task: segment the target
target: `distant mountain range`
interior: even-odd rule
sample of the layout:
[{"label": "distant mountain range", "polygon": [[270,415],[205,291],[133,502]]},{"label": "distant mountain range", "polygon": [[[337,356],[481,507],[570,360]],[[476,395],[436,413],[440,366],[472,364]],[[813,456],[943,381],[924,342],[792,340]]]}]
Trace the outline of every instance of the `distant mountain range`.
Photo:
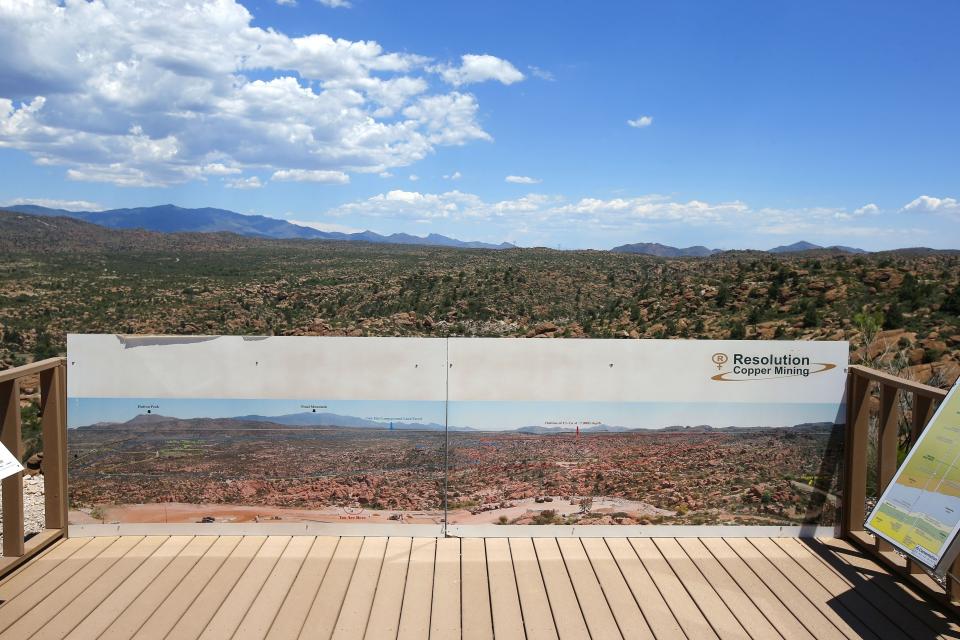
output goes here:
[{"label": "distant mountain range", "polygon": [[385,236],[368,230],[356,233],[328,232],[261,215],[246,215],[223,209],[209,208],[184,208],[170,204],[157,206],[97,211],[73,211],[49,208],[36,205],[17,205],[0,208],[30,215],[70,217],[112,229],[140,229],[164,233],[181,233],[185,232],[204,233],[229,232],[245,236],[278,239],[310,239],[434,246],[475,249],[507,249],[516,246],[509,243],[493,244],[481,242],[467,242],[432,233],[423,237],[402,233],[397,233]]},{"label": "distant mountain range", "polygon": [[[271,425],[291,427],[315,427],[389,430],[408,431],[413,430],[441,432],[445,429],[444,425],[436,423],[375,421],[362,418],[325,412],[320,413],[303,412],[278,416],[249,415],[223,418],[198,418],[184,419],[154,414],[140,414],[125,422],[102,422],[80,428],[101,429],[133,429],[148,430],[165,425],[172,431],[188,431],[192,428],[199,429],[269,429]],[[659,429],[637,428],[601,424],[581,427],[581,434],[638,432],[695,433],[754,431],[780,427],[759,426],[749,427],[715,427],[707,425],[689,426],[670,426]],[[549,427],[538,424],[500,431],[502,433],[516,433],[534,435],[558,435],[575,433],[576,428],[568,426]],[[806,423],[784,428],[798,431],[815,431],[830,430],[835,426],[831,423]],[[486,430],[469,427],[450,426],[450,430],[457,432],[482,432]]]},{"label": "distant mountain range", "polygon": [[[199,234],[231,233],[250,238],[354,241],[381,244],[415,245],[472,249],[511,249],[517,246],[507,242],[496,244],[473,241],[464,241],[433,233],[423,236],[400,233],[384,235],[369,230],[355,233],[324,231],[261,215],[247,215],[223,209],[209,208],[183,208],[171,204],[158,206],[94,211],[72,211],[27,204],[2,207],[0,209],[34,216],[68,218],[110,229],[130,231],[135,230],[167,234]],[[645,242],[619,245],[609,251],[616,253],[627,253],[668,258],[691,257],[708,257],[726,251],[698,245],[682,248],[656,243]],[[765,252],[775,254],[787,254],[819,251],[824,252],[855,254],[868,253],[863,249],[840,245],[823,246],[800,240],[794,244],[777,246]]]},{"label": "distant mountain range", "polygon": [[625,244],[612,248],[611,252],[649,255],[661,257],[705,257],[721,252],[721,250],[708,248],[703,246],[695,246],[683,248],[679,248],[656,243],[635,243],[633,244]]}]

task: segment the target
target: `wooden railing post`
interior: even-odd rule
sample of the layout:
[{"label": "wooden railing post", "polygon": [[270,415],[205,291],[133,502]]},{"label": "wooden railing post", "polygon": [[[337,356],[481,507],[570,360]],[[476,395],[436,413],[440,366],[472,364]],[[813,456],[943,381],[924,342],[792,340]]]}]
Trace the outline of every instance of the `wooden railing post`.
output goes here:
[{"label": "wooden railing post", "polygon": [[[898,391],[894,386],[881,383],[879,398],[878,442],[877,455],[877,498],[881,495],[896,473],[897,463],[899,420],[895,410]],[[893,549],[892,545],[877,537],[877,551],[889,551]]]},{"label": "wooden railing post", "polygon": [[[24,555],[24,515],[22,471],[2,479],[3,547],[3,556],[8,557],[15,557]],[[23,450],[21,433],[20,392],[18,379],[0,382],[0,441],[18,460],[22,460]]]},{"label": "wooden railing post", "polygon": [[868,397],[870,380],[853,373],[848,376],[847,391],[847,419],[845,447],[846,451],[845,482],[843,494],[844,511],[842,517],[842,529],[845,534],[862,530],[865,517],[866,479],[869,420],[869,408]]},{"label": "wooden railing post", "polygon": [[65,367],[61,366],[44,371],[40,375],[41,401],[40,409],[43,444],[43,461],[42,466],[45,495],[45,529],[63,529],[65,538],[67,526],[66,428],[65,385]]}]

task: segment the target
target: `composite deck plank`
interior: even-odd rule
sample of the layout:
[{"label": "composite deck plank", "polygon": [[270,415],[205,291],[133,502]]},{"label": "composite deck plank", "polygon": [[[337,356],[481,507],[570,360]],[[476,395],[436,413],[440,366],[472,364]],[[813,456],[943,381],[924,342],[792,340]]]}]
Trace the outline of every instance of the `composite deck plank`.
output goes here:
[{"label": "composite deck plank", "polygon": [[558,545],[556,538],[534,538],[534,547],[560,640],[590,639],[590,634],[582,610]]},{"label": "composite deck plank", "polygon": [[911,638],[930,636],[930,629],[873,583],[862,581],[855,575],[847,576],[838,571],[801,541],[793,538],[782,538],[774,540],[793,560],[838,598],[861,620],[881,636],[888,635],[892,638]]},{"label": "composite deck plank", "polygon": [[341,538],[325,536],[315,539],[299,572],[272,621],[270,629],[266,636],[268,640],[295,640],[299,635],[320,588],[330,563]]},{"label": "composite deck plank", "polygon": [[723,639],[749,640],[750,636],[714,588],[674,538],[658,538],[651,541],[670,566],[675,574],[710,624],[716,634]]},{"label": "composite deck plank", "polygon": [[498,640],[525,640],[524,623],[508,538],[487,538],[484,542],[489,583],[490,605],[494,636]]},{"label": "composite deck plank", "polygon": [[134,637],[140,640],[159,640],[166,637],[181,639],[198,636],[231,590],[259,549],[266,541],[266,536],[245,536],[230,550],[218,549],[216,554],[212,548],[196,565],[142,626]]},{"label": "composite deck plank", "polygon": [[490,583],[488,578],[486,552],[483,538],[465,538],[460,541],[461,545],[461,571],[462,577],[461,600],[461,616],[463,636],[464,640],[493,640],[493,627],[490,598]]},{"label": "composite deck plank", "polygon": [[[300,570],[315,539],[309,536],[295,536],[290,541],[280,556],[256,597],[247,609],[235,612],[234,615],[242,619],[233,636],[245,640],[262,640],[267,634],[276,615]],[[229,601],[224,604],[225,608]]]},{"label": "composite deck plank", "polygon": [[259,549],[227,596],[219,605],[215,613],[199,636],[203,640],[229,640],[237,629],[245,613],[248,612],[291,540],[290,536],[270,536]]},{"label": "composite deck plank", "polygon": [[621,635],[627,640],[652,640],[654,636],[638,605],[620,571],[604,540],[599,538],[584,538],[579,540],[595,574]]},{"label": "composite deck plank", "polygon": [[906,584],[890,575],[888,571],[849,543],[835,538],[828,539],[801,540],[821,558],[845,574],[859,581],[856,588],[864,588],[867,583],[877,587],[880,592],[885,593],[895,603],[922,623],[928,630],[947,638],[960,638],[960,626],[940,610],[934,607]]},{"label": "composite deck plank", "polygon": [[[704,577],[751,637],[756,638],[783,638],[781,632],[772,625],[754,603],[699,540],[695,538],[680,538],[675,540]],[[795,619],[790,617],[793,623],[802,629]],[[804,629],[803,637],[807,636]]]},{"label": "composite deck plank", "polygon": [[0,583],[0,601],[9,601],[47,574],[51,572],[58,566],[91,540],[93,538],[72,538],[59,541],[37,557],[20,567]]},{"label": "composite deck plank", "polygon": [[326,640],[330,638],[334,629],[356,565],[363,543],[363,538],[355,537],[341,539],[327,569],[322,582],[303,624],[299,637],[303,640]]},{"label": "composite deck plank", "polygon": [[170,562],[174,560],[193,539],[193,536],[171,536],[147,558],[123,582],[120,586],[116,588],[80,621],[67,636],[72,640],[93,640],[99,638],[103,633],[137,597],[164,569]]},{"label": "composite deck plank", "polygon": [[411,549],[412,539],[408,537],[391,537],[387,544],[384,558],[364,638],[368,640],[395,640],[398,634],[400,617]]},{"label": "composite deck plank", "polygon": [[439,538],[437,544],[434,572],[434,583],[431,615],[430,636],[431,640],[453,640],[461,638],[461,573],[460,538]]},{"label": "composite deck plank", "polygon": [[528,538],[510,538],[509,542],[525,630],[528,640],[552,639],[557,640],[558,635],[546,589],[532,541]]},{"label": "composite deck plank", "polygon": [[796,586],[782,574],[745,538],[732,538],[723,540],[788,607],[819,640],[827,638],[857,638],[857,633],[836,616],[828,617]]},{"label": "composite deck plank", "polygon": [[793,561],[783,549],[767,537],[755,539],[745,539],[775,567],[829,619],[849,637],[876,638],[895,638],[897,633],[878,633],[868,624],[853,613],[843,600],[838,600],[834,594]]},{"label": "composite deck plank", "polygon": [[669,564],[650,539],[632,538],[629,542],[638,556],[661,594],[670,607],[685,633],[691,638],[717,638],[718,636],[691,596],[674,573]]},{"label": "composite deck plank", "polygon": [[652,632],[657,640],[671,640],[687,638],[676,617],[634,550],[626,538],[608,538],[603,541],[610,552]]},{"label": "composite deck plank", "polygon": [[[54,640],[64,638],[82,621],[105,600],[162,547],[170,539],[166,536],[147,536],[108,569],[98,577],[31,637],[37,640]],[[59,598],[54,594],[51,596],[57,600],[54,604],[60,605]],[[42,607],[49,606],[41,602]]]},{"label": "composite deck plank", "polygon": [[589,632],[592,638],[623,638],[621,630],[608,602],[601,585],[579,538],[558,538],[557,542]]},{"label": "composite deck plank", "polygon": [[431,611],[434,582],[434,566],[436,551],[436,538],[415,538],[412,544],[400,618],[398,634],[398,640],[417,640],[428,637],[431,623]]},{"label": "composite deck plank", "polygon": [[47,596],[63,584],[95,558],[117,541],[117,537],[104,537],[94,539],[60,562],[47,573],[40,576],[32,575],[37,580],[28,586],[17,585],[19,590],[16,596],[12,597],[0,607],[0,632],[13,624]]},{"label": "composite deck plank", "polygon": [[[0,636],[4,640],[21,640],[28,637],[40,629],[93,583],[121,558],[131,551],[144,538],[139,536],[133,537],[122,537],[116,540],[95,557],[86,562],[80,569],[39,600],[35,600],[35,594],[28,590],[4,606],[5,611],[9,605],[16,605],[5,613],[16,619]],[[28,605],[30,610],[22,611],[23,607]],[[91,548],[90,544],[83,548]]]},{"label": "composite deck plank", "polygon": [[371,610],[384,560],[387,544],[387,537],[366,537],[363,542],[353,576],[347,591],[332,635],[335,640],[354,640],[364,635]]},{"label": "composite deck plank", "polygon": [[165,568],[119,615],[100,636],[101,640],[123,640],[133,637],[143,624],[157,609],[163,601],[205,554],[210,549],[216,545],[230,549],[240,541],[239,537],[226,538],[213,536],[196,536]]},{"label": "composite deck plank", "polygon": [[701,538],[700,542],[770,622],[780,634],[789,640],[813,640],[814,636],[810,632],[783,602],[767,586],[736,553],[719,538]]}]

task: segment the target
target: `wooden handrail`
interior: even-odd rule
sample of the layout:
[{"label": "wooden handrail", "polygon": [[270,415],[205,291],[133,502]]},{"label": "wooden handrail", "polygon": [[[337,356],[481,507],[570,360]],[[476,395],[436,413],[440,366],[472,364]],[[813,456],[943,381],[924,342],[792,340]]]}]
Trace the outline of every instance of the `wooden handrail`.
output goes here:
[{"label": "wooden handrail", "polygon": [[0,371],[0,383],[6,382],[37,374],[66,364],[66,358],[56,357]]},{"label": "wooden handrail", "polygon": [[860,365],[848,365],[848,372],[871,381],[890,385],[898,389],[914,393],[937,400],[941,400],[947,395],[947,391],[939,388],[903,378],[898,377],[888,373]]},{"label": "wooden handrail", "polygon": [[[912,447],[929,422],[937,404],[946,397],[948,391],[859,365],[849,365],[847,386],[846,460],[843,488],[841,528],[843,535],[891,569],[902,575],[923,591],[960,613],[960,583],[950,578],[946,590],[923,572],[921,567],[896,553],[891,545],[865,531],[868,462],[871,436],[876,437],[876,492],[877,498],[892,480],[898,467],[901,423],[906,427],[905,443]],[[875,396],[877,401],[876,430],[871,432],[871,400]],[[952,575],[960,575],[960,559],[951,570]],[[905,412],[908,408],[911,415],[908,422]]]},{"label": "wooden handrail", "polygon": [[2,479],[3,556],[0,560],[0,577],[8,573],[58,540],[66,537],[68,500],[67,487],[66,418],[66,358],[52,358],[0,372],[0,440],[15,457],[22,460],[23,451],[20,398],[21,379],[39,375],[40,385],[40,415],[44,456],[42,466],[45,496],[45,528],[29,540],[25,540],[23,491],[23,471]]}]

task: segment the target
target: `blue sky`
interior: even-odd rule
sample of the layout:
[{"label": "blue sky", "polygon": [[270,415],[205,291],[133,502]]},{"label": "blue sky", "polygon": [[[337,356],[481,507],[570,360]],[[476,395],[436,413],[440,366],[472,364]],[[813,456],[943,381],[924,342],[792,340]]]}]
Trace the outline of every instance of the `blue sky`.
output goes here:
[{"label": "blue sky", "polygon": [[307,407],[318,407],[317,412],[357,417],[387,423],[391,421],[443,424],[447,418],[452,426],[496,431],[531,426],[563,427],[571,430],[578,424],[584,427],[600,424],[623,427],[656,429],[676,425],[688,426],[711,425],[716,427],[739,426],[757,426],[780,427],[812,422],[831,422],[842,419],[842,407],[829,403],[610,402],[456,401],[449,403],[449,419],[444,402],[418,401],[313,400],[231,399],[72,398],[69,407],[69,426],[73,428],[101,422],[125,422],[150,410],[155,414],[186,419],[202,417],[219,418],[247,415],[279,416],[311,411]]},{"label": "blue sky", "polygon": [[498,2],[472,3],[382,0],[132,1],[27,0],[0,4],[0,36],[6,44],[0,78],[0,205],[32,201],[69,208],[106,208],[171,203],[265,214],[331,229],[442,233],[465,239],[572,248],[606,248],[626,242],[766,248],[803,239],[876,249],[915,245],[960,249],[960,135],[958,71],[960,4],[939,2],[735,2]]}]

